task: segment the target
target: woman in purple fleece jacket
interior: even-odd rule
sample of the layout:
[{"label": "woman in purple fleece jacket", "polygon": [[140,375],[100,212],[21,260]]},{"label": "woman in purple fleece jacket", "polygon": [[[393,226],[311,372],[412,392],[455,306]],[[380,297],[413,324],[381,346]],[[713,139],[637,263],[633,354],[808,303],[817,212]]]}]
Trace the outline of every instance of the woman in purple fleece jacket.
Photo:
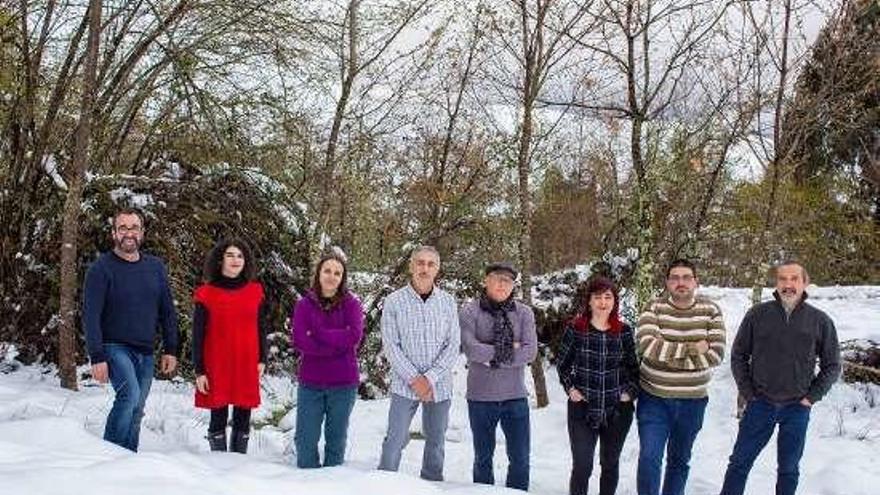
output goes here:
[{"label": "woman in purple fleece jacket", "polygon": [[323,424],[325,442],[323,466],[343,464],[349,418],[355,402],[359,380],[357,350],[363,334],[364,323],[362,306],[358,298],[347,289],[346,282],[347,277],[346,260],[341,253],[333,252],[324,255],[317,264],[311,289],[297,302],[291,318],[293,346],[300,356],[298,375],[295,439],[297,466],[301,468],[316,468],[322,465],[319,458],[318,445]]}]

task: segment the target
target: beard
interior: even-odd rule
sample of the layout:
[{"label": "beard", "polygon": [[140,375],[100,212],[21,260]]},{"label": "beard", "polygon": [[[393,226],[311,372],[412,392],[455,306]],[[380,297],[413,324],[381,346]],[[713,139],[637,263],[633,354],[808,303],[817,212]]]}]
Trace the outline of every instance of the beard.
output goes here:
[{"label": "beard", "polygon": [[790,313],[797,305],[799,303],[800,299],[795,291],[783,290],[778,292],[779,294],[781,303],[786,311]]},{"label": "beard", "polygon": [[670,293],[672,300],[677,303],[688,303],[693,299],[695,295],[695,291],[692,290],[682,291],[675,290]]},{"label": "beard", "polygon": [[[123,238],[122,240],[114,239],[114,246],[117,250],[127,254],[131,254],[137,252],[141,244],[140,240],[136,238]],[[132,242],[126,242],[128,241],[134,241]]]}]

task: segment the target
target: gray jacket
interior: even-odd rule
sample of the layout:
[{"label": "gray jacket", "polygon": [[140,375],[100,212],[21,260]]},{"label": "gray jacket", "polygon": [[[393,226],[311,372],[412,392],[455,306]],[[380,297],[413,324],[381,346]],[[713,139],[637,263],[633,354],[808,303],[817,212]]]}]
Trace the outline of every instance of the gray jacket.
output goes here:
[{"label": "gray jacket", "polygon": [[[786,314],[778,295],[774,291],[775,300],[762,303],[751,308],[742,321],[732,347],[731,360],[732,371],[740,393],[748,400],[756,396],[775,402],[795,401],[806,397],[812,404],[820,400],[838,378],[841,370],[839,346],[834,324],[827,314],[805,302],[806,294],[790,315]],[[817,360],[819,364],[819,373],[815,373]]]},{"label": "gray jacket", "polygon": [[466,399],[477,401],[502,401],[527,397],[524,374],[525,366],[535,359],[538,346],[534,315],[531,308],[520,302],[515,302],[516,309],[509,315],[514,335],[514,341],[520,343],[519,347],[515,348],[512,362],[493,368],[488,364],[494,358],[494,321],[490,313],[480,308],[479,299],[466,302],[461,308],[459,317],[462,349],[467,359],[468,374]]}]

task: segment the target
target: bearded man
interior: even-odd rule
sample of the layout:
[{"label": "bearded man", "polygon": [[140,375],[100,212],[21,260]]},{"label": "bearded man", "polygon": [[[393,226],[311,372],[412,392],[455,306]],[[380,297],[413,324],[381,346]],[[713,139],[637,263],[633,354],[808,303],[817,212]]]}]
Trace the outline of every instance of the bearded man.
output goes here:
[{"label": "bearded man", "polygon": [[159,258],[140,252],[145,232],[143,215],[135,209],[123,209],[114,214],[112,234],[114,248],[100,256],[90,267],[86,275],[83,290],[83,323],[93,379],[101,383],[110,381],[115,391],[115,399],[105,426],[104,439],[132,451],[138,451],[140,427],[154,372],[154,343],[158,325],[162,327],[163,352],[160,365],[162,374],[171,374],[176,368],[179,336],[178,323],[165,266]]},{"label": "bearded man", "polygon": [[799,463],[804,450],[811,407],[827,393],[841,373],[839,345],[834,324],[827,314],[806,302],[809,276],[805,268],[797,262],[786,261],[775,267],[776,287],[773,300],[761,303],[751,308],[742,321],[732,347],[731,360],[732,371],[740,394],[747,402],[721,491],[722,495],[743,495],[749,472],[756,458],[766,445],[778,426],[776,495],[794,495],[799,481]]}]

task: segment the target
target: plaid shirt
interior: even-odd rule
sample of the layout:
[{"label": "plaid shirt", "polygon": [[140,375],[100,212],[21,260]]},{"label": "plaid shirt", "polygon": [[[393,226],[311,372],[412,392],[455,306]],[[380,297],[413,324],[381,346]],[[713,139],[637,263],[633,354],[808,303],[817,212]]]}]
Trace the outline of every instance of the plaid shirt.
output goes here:
[{"label": "plaid shirt", "polygon": [[430,296],[426,301],[408,284],[385,298],[381,320],[381,327],[384,352],[390,363],[392,371],[391,389],[392,393],[414,400],[419,400],[408,384],[419,375],[424,375],[432,385],[435,402],[452,398],[452,370],[460,351],[460,333],[457,306],[453,297],[448,293],[435,286]]},{"label": "plaid shirt", "polygon": [[571,326],[567,327],[562,338],[558,354],[557,369],[561,383],[567,392],[573,387],[584,395],[588,411],[588,420],[594,428],[604,424],[616,411],[622,393],[626,392],[632,399],[636,398],[638,391],[639,367],[636,355],[633,333],[629,326],[625,325],[618,335],[607,332],[599,331],[590,326],[586,332],[576,330]]}]

